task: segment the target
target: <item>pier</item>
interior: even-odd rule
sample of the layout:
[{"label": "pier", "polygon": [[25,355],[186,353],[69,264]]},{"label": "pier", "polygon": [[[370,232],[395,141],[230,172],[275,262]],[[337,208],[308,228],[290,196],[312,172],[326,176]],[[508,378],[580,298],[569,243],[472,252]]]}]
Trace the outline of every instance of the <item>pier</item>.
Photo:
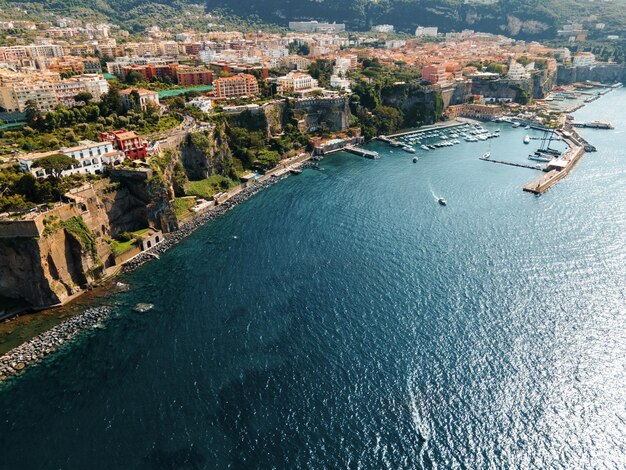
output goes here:
[{"label": "pier", "polygon": [[561,158],[554,160],[547,165],[548,173],[538,180],[530,183],[523,187],[523,191],[535,194],[541,194],[546,191],[567,176],[584,154],[586,146],[582,141],[583,139],[574,131],[569,132],[565,131],[559,131],[559,134],[570,148]]},{"label": "pier", "polygon": [[538,168],[534,165],[517,163],[513,162],[509,162],[500,160],[497,160],[485,157],[480,157],[479,160],[495,163],[501,164],[509,166],[517,167],[535,170],[540,171],[544,171],[542,167]]},{"label": "pier", "polygon": [[378,152],[367,150],[349,145],[343,148],[344,151],[358,155],[366,158],[373,159],[378,159],[380,158]]}]

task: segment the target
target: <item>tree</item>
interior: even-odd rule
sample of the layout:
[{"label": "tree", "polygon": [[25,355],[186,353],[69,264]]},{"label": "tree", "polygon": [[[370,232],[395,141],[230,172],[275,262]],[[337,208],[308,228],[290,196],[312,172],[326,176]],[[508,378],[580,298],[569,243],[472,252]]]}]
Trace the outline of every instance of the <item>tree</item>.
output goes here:
[{"label": "tree", "polygon": [[280,156],[277,151],[265,150],[261,150],[256,154],[255,163],[262,169],[270,169],[276,166],[280,160]]},{"label": "tree", "polygon": [[90,104],[88,103],[93,100],[93,95],[90,93],[86,92],[82,92],[77,94],[74,98],[74,100],[78,103],[82,102],[86,104]]},{"label": "tree", "polygon": [[35,160],[34,164],[38,167],[51,172],[53,179],[58,180],[61,176],[62,172],[71,168],[77,163],[74,159],[63,154],[54,154],[52,155]]},{"label": "tree", "polygon": [[143,76],[140,72],[133,70],[131,70],[126,76],[124,80],[125,82],[126,83],[130,85],[134,85],[142,81],[143,81]]},{"label": "tree", "polygon": [[25,113],[26,121],[29,126],[38,128],[42,120],[42,115],[38,107],[36,102],[32,100],[28,100],[25,104]]}]

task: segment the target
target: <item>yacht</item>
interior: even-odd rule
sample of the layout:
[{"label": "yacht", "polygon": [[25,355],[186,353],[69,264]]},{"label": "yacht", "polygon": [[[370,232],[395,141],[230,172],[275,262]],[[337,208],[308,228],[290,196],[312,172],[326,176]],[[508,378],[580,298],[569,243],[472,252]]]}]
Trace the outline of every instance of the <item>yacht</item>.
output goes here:
[{"label": "yacht", "polygon": [[512,127],[515,128],[517,128],[521,126],[521,123],[517,122],[513,123]]},{"label": "yacht", "polygon": [[406,145],[405,145],[401,148],[406,152],[411,153],[415,153],[415,149],[413,147]]},{"label": "yacht", "polygon": [[529,124],[528,126],[527,124],[525,127],[526,130],[529,130],[530,128]]},{"label": "yacht", "polygon": [[421,145],[420,148],[427,151],[429,150],[429,147],[425,145]]}]

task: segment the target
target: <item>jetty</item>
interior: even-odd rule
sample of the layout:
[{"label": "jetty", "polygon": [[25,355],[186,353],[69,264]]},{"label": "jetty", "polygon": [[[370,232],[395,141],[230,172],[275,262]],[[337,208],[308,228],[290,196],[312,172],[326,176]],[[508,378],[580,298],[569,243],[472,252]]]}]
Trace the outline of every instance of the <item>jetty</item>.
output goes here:
[{"label": "jetty", "polygon": [[596,121],[590,122],[571,122],[572,127],[581,128],[603,129],[607,130],[614,129],[614,126],[610,122]]},{"label": "jetty", "polygon": [[511,162],[500,160],[492,159],[489,157],[484,157],[484,156],[479,158],[480,160],[495,163],[501,164],[509,166],[517,167],[535,170],[542,171],[544,172],[543,167],[539,167],[539,168],[535,165],[526,164]]},{"label": "jetty", "polygon": [[570,148],[564,155],[549,162],[546,167],[547,174],[539,179],[524,186],[522,190],[535,194],[541,194],[566,177],[582,157],[585,153],[585,149],[589,144],[574,131],[561,130],[557,132],[562,139],[567,143]]},{"label": "jetty", "polygon": [[366,158],[373,159],[378,159],[380,158],[378,152],[368,150],[352,146],[353,145],[346,145],[343,150],[347,152],[355,154]]}]

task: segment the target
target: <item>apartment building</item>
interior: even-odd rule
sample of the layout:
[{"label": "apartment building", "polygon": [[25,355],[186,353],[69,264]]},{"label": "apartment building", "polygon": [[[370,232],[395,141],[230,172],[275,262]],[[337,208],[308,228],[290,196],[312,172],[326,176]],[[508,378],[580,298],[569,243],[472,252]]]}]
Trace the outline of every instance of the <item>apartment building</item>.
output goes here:
[{"label": "apartment building", "polygon": [[177,83],[184,86],[203,85],[209,85],[213,83],[213,74],[210,69],[203,67],[196,67],[184,66],[180,65],[176,70]]},{"label": "apartment building", "polygon": [[258,94],[259,90],[257,79],[252,75],[242,73],[231,77],[220,78],[214,81],[215,92],[217,97],[222,98],[231,98],[241,96],[250,96]]}]

